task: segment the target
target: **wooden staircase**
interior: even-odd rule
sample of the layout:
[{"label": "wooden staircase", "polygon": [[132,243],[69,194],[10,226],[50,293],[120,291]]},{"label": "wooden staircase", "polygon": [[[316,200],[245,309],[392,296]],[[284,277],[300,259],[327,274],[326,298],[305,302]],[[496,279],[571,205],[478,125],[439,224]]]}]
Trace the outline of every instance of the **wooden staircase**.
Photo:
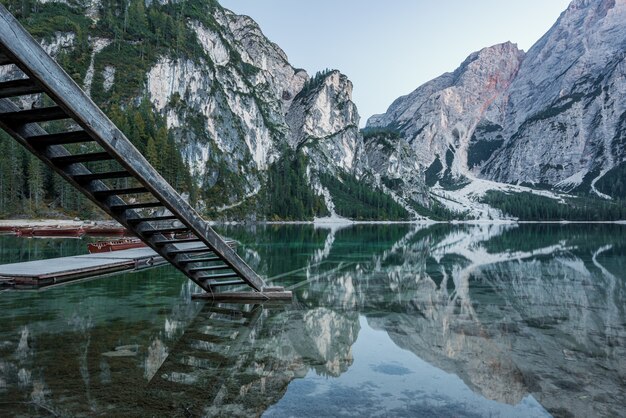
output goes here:
[{"label": "wooden staircase", "polygon": [[[0,73],[18,74],[16,79],[0,82],[0,127],[117,221],[123,225],[209,294],[224,286],[247,285],[252,288],[256,297],[271,299],[291,298],[291,292],[283,292],[281,288],[266,288],[265,283],[165,180],[148,162],[123,134],[49,55],[41,47],[0,3]],[[46,99],[37,101],[52,104],[46,107],[26,109],[18,107],[18,101],[34,94],[44,94]],[[73,126],[72,130],[59,131],[57,121],[67,121],[62,126]]]}]

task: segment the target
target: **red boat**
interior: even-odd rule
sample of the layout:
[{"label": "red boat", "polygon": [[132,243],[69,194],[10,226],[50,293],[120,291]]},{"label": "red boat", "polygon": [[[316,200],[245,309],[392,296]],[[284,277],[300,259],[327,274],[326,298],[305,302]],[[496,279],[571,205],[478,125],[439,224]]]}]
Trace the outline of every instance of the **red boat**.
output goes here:
[{"label": "red boat", "polygon": [[129,249],[133,248],[137,248],[146,247],[146,244],[136,238],[130,238],[126,239],[123,239],[111,241],[101,241],[93,243],[88,243],[88,249],[89,253],[96,253],[109,252]]},{"label": "red boat", "polygon": [[16,228],[15,232],[17,236],[57,237],[79,237],[83,235],[84,231],[82,227],[64,226],[60,226],[58,227],[24,227]]},{"label": "red boat", "polygon": [[51,236],[74,237],[78,237],[84,235],[85,231],[82,227],[65,227],[62,226],[58,227],[34,228],[33,236]]}]

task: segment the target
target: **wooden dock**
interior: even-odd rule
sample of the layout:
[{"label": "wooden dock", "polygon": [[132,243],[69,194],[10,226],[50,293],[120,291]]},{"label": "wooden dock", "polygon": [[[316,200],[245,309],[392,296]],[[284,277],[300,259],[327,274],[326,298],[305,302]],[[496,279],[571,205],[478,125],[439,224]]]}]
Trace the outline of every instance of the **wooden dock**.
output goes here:
[{"label": "wooden dock", "polygon": [[103,253],[81,255],[0,265],[0,284],[18,289],[31,288],[37,288],[70,281],[82,278],[95,276],[128,270],[137,270],[167,263],[162,257],[150,248],[138,248],[127,250]]}]

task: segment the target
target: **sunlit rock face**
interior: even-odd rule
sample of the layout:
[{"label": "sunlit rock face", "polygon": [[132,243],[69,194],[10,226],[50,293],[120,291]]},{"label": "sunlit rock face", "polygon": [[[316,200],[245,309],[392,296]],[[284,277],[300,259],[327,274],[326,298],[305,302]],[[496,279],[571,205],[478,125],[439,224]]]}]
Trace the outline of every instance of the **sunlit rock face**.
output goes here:
[{"label": "sunlit rock face", "polygon": [[467,174],[468,169],[467,152],[473,134],[480,122],[498,125],[502,123],[503,114],[498,111],[506,101],[506,91],[518,71],[525,54],[515,44],[505,43],[486,48],[472,54],[452,73],[447,73],[423,85],[408,95],[398,98],[384,114],[372,116],[367,123],[368,128],[389,127],[399,131],[415,152],[417,163],[425,170],[437,159],[448,166],[456,176]]},{"label": "sunlit rock face", "polygon": [[626,160],[626,103],[622,99],[626,90],[626,32],[622,24],[626,19],[626,0],[578,1],[574,0],[554,25],[526,54],[510,42],[486,48],[469,56],[457,70],[443,75],[423,85],[410,94],[397,99],[384,114],[372,116],[368,121],[368,127],[389,127],[401,133],[403,138],[413,147],[422,170],[431,169],[431,175],[441,178],[448,172],[452,177],[469,176],[511,183],[543,183],[567,190],[579,188],[605,197],[607,186],[603,191],[595,187],[596,181]]},{"label": "sunlit rock face", "polygon": [[328,74],[309,92],[304,92],[295,98],[287,115],[287,121],[290,127],[289,144],[294,148],[303,146],[307,154],[312,157],[313,163],[317,169],[326,171],[338,168],[351,173],[356,171],[363,157],[363,147],[362,138],[359,131],[359,116],[356,106],[352,101],[352,94],[353,86],[346,76],[337,71],[333,71]]},{"label": "sunlit rock face", "polygon": [[568,184],[571,188],[578,185],[586,173],[595,172],[595,177],[623,161],[626,155],[625,139],[626,105],[623,99],[626,88],[626,34],[623,23],[626,19],[626,0],[579,1],[572,2],[553,27],[529,50],[516,78],[509,88],[504,129],[505,145],[484,168],[483,173],[488,177],[509,182],[528,181],[554,184],[574,176]]}]

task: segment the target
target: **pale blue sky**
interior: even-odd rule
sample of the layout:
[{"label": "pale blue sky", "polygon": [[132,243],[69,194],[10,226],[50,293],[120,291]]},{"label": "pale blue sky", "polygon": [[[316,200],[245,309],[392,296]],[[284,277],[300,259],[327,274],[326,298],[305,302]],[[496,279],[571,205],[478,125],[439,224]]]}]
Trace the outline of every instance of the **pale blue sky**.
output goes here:
[{"label": "pale blue sky", "polygon": [[223,6],[239,14],[247,14],[258,22],[266,36],[286,52],[293,66],[306,69],[311,74],[326,68],[338,69],[347,75],[355,85],[353,99],[358,106],[362,125],[371,114],[384,112],[395,98],[409,93],[423,83],[445,72],[452,71],[472,52],[501,42],[512,41],[526,51],[554,24],[560,14],[569,5],[569,0],[390,0],[382,1],[360,0],[316,0],[309,2],[298,0],[219,0]]}]

